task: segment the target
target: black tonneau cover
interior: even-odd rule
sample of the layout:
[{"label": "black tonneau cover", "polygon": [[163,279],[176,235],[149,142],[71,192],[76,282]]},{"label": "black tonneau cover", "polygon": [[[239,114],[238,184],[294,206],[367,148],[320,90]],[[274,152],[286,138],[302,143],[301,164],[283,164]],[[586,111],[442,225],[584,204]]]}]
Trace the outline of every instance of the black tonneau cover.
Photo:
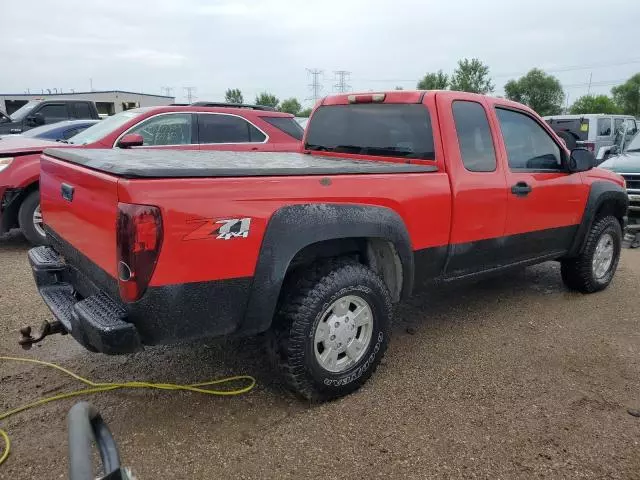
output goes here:
[{"label": "black tonneau cover", "polygon": [[297,153],[206,151],[169,150],[160,149],[47,149],[44,153],[49,156],[117,176],[128,178],[177,178],[200,177],[236,177],[259,176],[360,174],[393,173],[421,173],[437,171],[436,166],[323,157]]}]

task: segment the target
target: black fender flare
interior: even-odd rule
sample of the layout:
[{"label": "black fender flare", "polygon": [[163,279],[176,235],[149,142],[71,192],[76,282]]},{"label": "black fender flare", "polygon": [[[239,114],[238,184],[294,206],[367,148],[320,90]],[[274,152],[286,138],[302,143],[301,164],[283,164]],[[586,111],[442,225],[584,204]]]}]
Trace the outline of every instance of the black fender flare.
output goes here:
[{"label": "black fender flare", "polygon": [[269,220],[262,243],[254,275],[243,323],[239,329],[244,333],[257,333],[265,331],[270,327],[285,276],[292,259],[304,248],[320,241],[351,238],[376,238],[390,241],[394,246],[401,261],[403,282],[402,297],[405,298],[412,291],[414,274],[414,262],[409,233],[399,214],[389,208],[378,206],[343,204],[317,203],[286,206],[276,211]]},{"label": "black fender flare", "polygon": [[574,240],[566,256],[569,258],[579,255],[583,249],[589,232],[595,219],[597,213],[606,202],[611,202],[614,204],[613,211],[615,215],[623,220],[622,226],[624,229],[628,207],[628,197],[624,188],[615,183],[608,181],[596,181],[591,186],[588,198],[581,222],[578,227]]}]

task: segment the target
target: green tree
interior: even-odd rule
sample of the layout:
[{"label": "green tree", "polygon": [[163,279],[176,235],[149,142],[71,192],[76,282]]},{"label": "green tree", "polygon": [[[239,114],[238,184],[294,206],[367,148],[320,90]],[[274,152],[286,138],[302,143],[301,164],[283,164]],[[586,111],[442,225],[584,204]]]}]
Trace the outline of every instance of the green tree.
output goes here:
[{"label": "green tree", "polygon": [[298,114],[298,116],[303,117],[309,117],[312,111],[312,108],[307,108],[303,110],[301,110]]},{"label": "green tree", "polygon": [[624,114],[640,116],[640,73],[637,73],[623,84],[612,88],[612,92],[613,98],[616,104]]},{"label": "green tree", "polygon": [[243,97],[242,93],[240,89],[227,89],[227,90],[225,94],[225,100],[227,103],[242,104],[243,102]]},{"label": "green tree", "polygon": [[570,114],[602,113],[611,114],[619,113],[619,109],[612,99],[606,95],[586,95],[577,99],[570,108]]},{"label": "green tree", "polygon": [[267,92],[262,92],[256,97],[255,102],[256,105],[268,106],[270,107],[277,108],[279,103],[279,99],[274,95]]},{"label": "green tree", "polygon": [[489,67],[476,58],[470,60],[466,59],[459,60],[458,65],[450,80],[450,90],[461,91],[484,94],[490,93],[494,90],[494,86],[491,81],[489,74]]},{"label": "green tree", "polygon": [[418,82],[417,87],[420,90],[443,90],[447,88],[449,84],[449,76],[440,70],[435,73],[428,73]]},{"label": "green tree", "polygon": [[280,111],[292,114],[296,116],[300,113],[302,107],[296,98],[288,98],[290,99],[283,100],[280,106]]},{"label": "green tree", "polygon": [[517,80],[511,80],[506,83],[504,88],[507,99],[526,104],[540,115],[556,115],[561,113],[564,99],[564,95],[561,84],[557,78],[544,72],[540,69],[534,68],[524,76]]}]

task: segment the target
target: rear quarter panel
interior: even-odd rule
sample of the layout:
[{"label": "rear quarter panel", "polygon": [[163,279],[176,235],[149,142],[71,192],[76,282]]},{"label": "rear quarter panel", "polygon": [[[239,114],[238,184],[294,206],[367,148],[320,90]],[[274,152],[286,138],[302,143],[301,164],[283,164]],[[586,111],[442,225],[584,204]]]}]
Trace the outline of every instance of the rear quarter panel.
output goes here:
[{"label": "rear quarter panel", "polygon": [[[437,173],[403,174],[348,175],[327,177],[313,176],[285,177],[194,179],[120,180],[118,187],[118,198],[124,202],[155,205],[161,208],[164,230],[164,239],[158,263],[151,282],[151,286],[253,276],[264,234],[271,216],[280,208],[287,205],[317,203],[334,203],[383,206],[395,210],[403,219],[409,232],[414,250],[448,244],[451,209],[449,183],[445,173]],[[217,220],[251,218],[248,238],[218,239],[213,233],[218,227]]]}]

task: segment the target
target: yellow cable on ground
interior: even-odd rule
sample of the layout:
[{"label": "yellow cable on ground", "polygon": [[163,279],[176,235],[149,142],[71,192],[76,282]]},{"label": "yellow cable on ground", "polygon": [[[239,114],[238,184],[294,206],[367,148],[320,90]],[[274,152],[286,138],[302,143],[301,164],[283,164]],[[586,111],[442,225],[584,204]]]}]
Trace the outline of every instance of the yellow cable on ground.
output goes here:
[{"label": "yellow cable on ground", "polygon": [[[90,387],[47,397],[13,409],[0,415],[0,421],[20,412],[55,401],[77,396],[125,388],[145,388],[176,391],[188,391],[211,395],[224,396],[239,395],[249,392],[256,384],[255,378],[247,375],[236,376],[210,381],[186,385],[163,383],[154,383],[134,381],[119,383],[108,383],[94,382],[78,375],[58,365],[51,363],[34,359],[4,356],[0,356],[0,361],[10,361],[35,364],[55,369]],[[5,447],[0,459],[0,466],[4,463],[9,455],[11,443],[7,433],[0,428],[0,436],[4,441]],[[211,388],[203,388],[239,381],[249,382],[245,387],[229,390],[218,390]]]}]

